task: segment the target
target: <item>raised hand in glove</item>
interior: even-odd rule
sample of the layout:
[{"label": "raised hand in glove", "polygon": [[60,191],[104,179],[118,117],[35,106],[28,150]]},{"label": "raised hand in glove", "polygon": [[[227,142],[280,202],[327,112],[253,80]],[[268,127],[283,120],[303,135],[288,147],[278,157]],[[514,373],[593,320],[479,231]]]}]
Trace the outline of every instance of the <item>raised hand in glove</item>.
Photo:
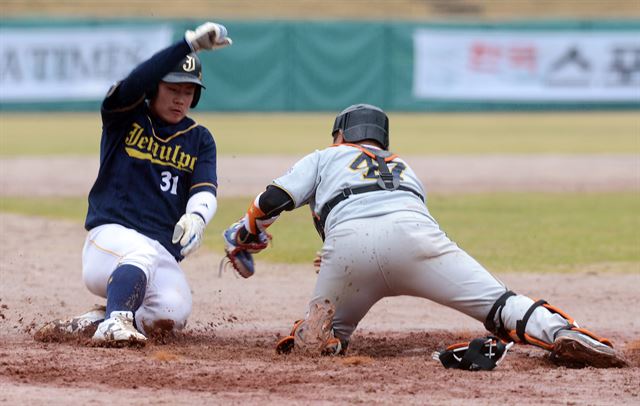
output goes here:
[{"label": "raised hand in glove", "polygon": [[202,50],[216,50],[233,44],[231,38],[227,37],[227,29],[223,25],[211,22],[208,22],[201,25],[194,30],[187,30],[185,33],[185,38],[195,52]]},{"label": "raised hand in glove", "polygon": [[205,221],[200,215],[193,213],[185,213],[180,219],[175,226],[172,238],[172,243],[179,243],[183,247],[180,252],[185,257],[199,248],[202,242],[202,238],[205,227]]},{"label": "raised hand in glove", "polygon": [[226,257],[234,268],[242,277],[247,278],[253,275],[255,270],[253,258],[251,254],[259,252],[268,247],[270,237],[266,232],[262,232],[258,235],[248,234],[241,221],[231,225],[223,234]]}]

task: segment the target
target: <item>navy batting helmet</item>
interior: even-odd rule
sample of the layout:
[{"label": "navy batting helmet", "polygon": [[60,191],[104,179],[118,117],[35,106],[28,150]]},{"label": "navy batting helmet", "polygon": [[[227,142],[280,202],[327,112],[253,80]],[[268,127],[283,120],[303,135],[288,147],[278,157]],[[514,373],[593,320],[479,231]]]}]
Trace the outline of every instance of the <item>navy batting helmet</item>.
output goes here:
[{"label": "navy batting helmet", "polygon": [[202,70],[201,61],[195,53],[190,53],[167,74],[161,80],[168,83],[192,83],[197,85],[194,94],[193,100],[190,106],[192,108],[196,107],[200,98],[201,90],[206,87],[202,83]]},{"label": "navy batting helmet", "polygon": [[389,121],[387,115],[379,108],[375,106],[367,104],[357,104],[349,107],[344,110],[336,117],[332,132],[332,137],[339,129],[343,130],[343,136],[345,141],[350,142],[356,142],[368,139],[376,141],[386,150],[388,150],[389,144]]}]

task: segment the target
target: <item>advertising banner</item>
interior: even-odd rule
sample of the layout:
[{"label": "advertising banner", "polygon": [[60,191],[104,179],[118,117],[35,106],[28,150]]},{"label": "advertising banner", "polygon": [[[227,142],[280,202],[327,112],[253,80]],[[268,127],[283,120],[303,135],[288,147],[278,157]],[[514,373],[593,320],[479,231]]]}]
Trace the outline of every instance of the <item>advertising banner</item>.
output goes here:
[{"label": "advertising banner", "polygon": [[[219,112],[328,111],[335,113],[352,104],[367,102],[390,111],[456,111],[590,109],[640,109],[640,21],[575,21],[483,23],[371,22],[351,21],[224,21],[235,44],[217,52],[201,52],[205,90],[198,105],[198,110]],[[111,85],[124,77],[138,64],[182,36],[185,30],[195,28],[192,20],[62,20],[0,20],[0,111],[98,111],[100,102]]]},{"label": "advertising banner", "polygon": [[473,100],[494,101],[575,101],[579,102],[604,101],[640,102],[640,38],[635,31],[571,31],[567,30],[549,31],[477,30],[447,30],[418,28],[414,32],[413,96],[417,99]]},{"label": "advertising banner", "polygon": [[173,31],[170,25],[161,25],[152,27],[138,28],[134,26],[118,27],[91,27],[33,28],[0,28],[0,102],[59,101],[81,101],[102,99],[111,85],[129,73],[136,65],[171,43]]}]

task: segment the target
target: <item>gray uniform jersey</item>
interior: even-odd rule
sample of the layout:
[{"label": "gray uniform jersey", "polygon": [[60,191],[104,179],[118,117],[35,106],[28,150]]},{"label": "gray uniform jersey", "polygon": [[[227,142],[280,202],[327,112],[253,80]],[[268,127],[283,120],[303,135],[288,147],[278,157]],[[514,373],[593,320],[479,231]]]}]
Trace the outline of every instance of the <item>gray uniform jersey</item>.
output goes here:
[{"label": "gray uniform jersey", "polygon": [[[315,214],[319,216],[323,206],[346,188],[354,188],[377,183],[378,176],[378,165],[375,160],[355,146],[342,144],[313,152],[300,160],[284,175],[274,180],[274,184],[289,193],[293,200],[296,208],[308,203]],[[391,191],[380,190],[351,196],[338,204],[330,213],[325,224],[325,230],[329,230],[337,224],[351,219],[375,217],[399,211],[411,211],[428,215],[428,211],[423,201],[412,192],[399,190]],[[387,164],[389,171],[400,176],[400,184],[425,196],[424,187],[411,168],[401,159],[397,157]],[[371,149],[378,148],[366,145]]]}]

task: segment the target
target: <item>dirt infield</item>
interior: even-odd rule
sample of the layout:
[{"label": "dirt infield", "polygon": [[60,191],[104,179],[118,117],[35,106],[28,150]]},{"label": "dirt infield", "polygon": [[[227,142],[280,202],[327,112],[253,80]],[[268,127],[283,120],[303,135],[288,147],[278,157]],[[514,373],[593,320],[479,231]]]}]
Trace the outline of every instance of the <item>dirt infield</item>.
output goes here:
[{"label": "dirt infield", "polygon": [[257,275],[244,281],[227,272],[218,277],[217,268],[219,257],[209,252],[199,252],[183,264],[193,289],[194,309],[187,330],[178,337],[152,342],[142,349],[108,349],[91,347],[81,340],[59,343],[43,343],[32,340],[34,329],[50,319],[77,314],[100,302],[81,286],[80,253],[85,234],[80,224],[0,214],[2,230],[0,237],[0,403],[13,404],[283,404],[390,403],[409,404],[638,404],[640,400],[640,319],[637,315],[640,274],[600,274],[596,271],[568,274],[528,275],[504,274],[498,275],[511,288],[532,296],[546,298],[597,332],[610,338],[626,355],[634,366],[620,370],[572,369],[556,366],[537,347],[517,346],[495,372],[470,372],[446,370],[430,358],[431,352],[459,340],[486,334],[479,323],[458,313],[427,301],[411,298],[388,298],[377,304],[361,323],[346,357],[306,359],[296,355],[280,356],[273,351],[276,340],[288,331],[293,320],[301,317],[316,276],[310,266],[259,264]]},{"label": "dirt infield", "polygon": [[[571,369],[554,365],[540,349],[517,345],[496,371],[476,373],[446,370],[430,358],[432,352],[454,342],[486,334],[479,322],[434,303],[414,298],[387,298],[376,305],[359,326],[346,357],[306,359],[296,355],[276,356],[273,345],[303,313],[316,277],[312,267],[258,263],[258,274],[245,281],[227,272],[218,277],[219,256],[201,250],[183,264],[193,290],[194,308],[187,329],[177,337],[154,341],[142,349],[108,349],[92,347],[84,340],[50,343],[35,342],[32,336],[36,328],[51,319],[76,315],[101,302],[84,288],[81,279],[81,249],[85,234],[80,224],[0,213],[0,403],[13,404],[305,404],[367,403],[432,404],[640,404],[640,319],[637,315],[640,273],[611,274],[592,269],[573,274],[498,274],[511,288],[534,297],[546,298],[597,332],[612,339],[633,365],[622,370]],[[448,193],[487,191],[599,191],[640,190],[640,158],[636,155],[610,156],[547,156],[421,157],[407,158],[431,192]],[[46,158],[0,158],[0,196],[86,196],[97,171],[97,158]],[[226,196],[252,196],[296,159],[289,157],[220,157],[220,194]]]}]

